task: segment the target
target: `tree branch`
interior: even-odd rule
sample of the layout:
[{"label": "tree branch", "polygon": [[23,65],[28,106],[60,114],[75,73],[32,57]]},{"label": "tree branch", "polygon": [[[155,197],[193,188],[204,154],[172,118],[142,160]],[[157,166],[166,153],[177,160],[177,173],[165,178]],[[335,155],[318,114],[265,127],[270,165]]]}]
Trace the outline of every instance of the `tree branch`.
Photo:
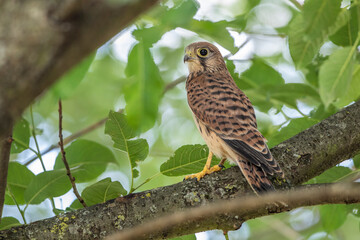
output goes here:
[{"label": "tree branch", "polygon": [[0,186],[0,223],[1,221],[2,212],[3,208],[5,199],[5,195],[7,180],[8,165],[10,156],[11,145],[12,141],[13,141],[11,137],[12,133],[12,127],[8,130],[7,138],[0,139],[0,183],[2,183]]},{"label": "tree branch", "polygon": [[172,89],[179,84],[186,81],[186,77],[184,76],[182,76],[180,77],[175,80],[171,82],[166,85],[163,92],[164,94],[168,91]]},{"label": "tree branch", "polygon": [[157,2],[157,0],[146,0],[128,1],[116,3],[104,0],[77,1],[69,0],[42,1],[34,0],[22,1],[18,0],[12,1],[1,1],[0,6],[0,46],[5,46],[0,57],[0,105],[0,137],[32,101],[63,74],[82,59],[99,47],[124,28],[140,14],[147,10]]},{"label": "tree branch", "polygon": [[[310,206],[322,204],[348,204],[360,202],[360,183],[348,183],[346,184],[333,184],[309,185],[301,186],[289,191],[281,192],[273,192],[269,194],[262,195],[261,197],[255,196],[241,197],[230,200],[222,200],[208,205],[190,209],[159,218],[128,230],[122,231],[107,238],[107,240],[137,240],[158,238],[162,236],[167,237],[169,233],[176,232],[176,228],[184,228],[196,224],[200,224],[210,218],[236,218],[239,223],[253,218],[287,211],[303,206]],[[268,204],[271,203],[278,203],[280,202],[285,204]]]},{"label": "tree branch", "polygon": [[[233,167],[222,171],[205,176],[200,182],[189,180],[176,184],[122,197],[100,204],[51,218],[7,230],[1,231],[0,236],[6,239],[20,239],[32,237],[50,239],[58,239],[60,235],[65,239],[75,238],[80,239],[98,238],[106,236],[120,230],[127,229],[161,216],[193,207],[208,204],[222,199],[226,200],[253,193],[237,167]],[[360,150],[360,124],[358,124],[360,117],[360,101],[351,105],[330,117],[273,148],[272,153],[283,169],[288,180],[295,186],[301,184],[318,175],[327,169],[357,154]],[[198,224],[186,225],[168,233],[167,237],[203,231],[211,229],[236,229],[239,225],[239,220],[235,218],[225,218],[221,216],[208,219]],[[258,217],[267,213],[258,212]],[[243,218],[256,217],[256,215],[250,215]]]}]

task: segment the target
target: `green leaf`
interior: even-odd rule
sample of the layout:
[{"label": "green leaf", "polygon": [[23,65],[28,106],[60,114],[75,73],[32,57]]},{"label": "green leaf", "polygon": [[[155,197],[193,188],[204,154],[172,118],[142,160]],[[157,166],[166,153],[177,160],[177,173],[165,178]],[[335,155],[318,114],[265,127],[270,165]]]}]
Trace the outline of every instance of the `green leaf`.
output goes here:
[{"label": "green leaf", "polygon": [[110,178],[106,178],[102,180],[85,188],[82,193],[81,195],[84,200],[88,206],[94,205],[98,203],[103,203],[107,201],[108,200],[116,198],[122,195],[126,195],[126,191],[123,187],[119,181],[112,182]]},{"label": "green leaf", "polygon": [[[16,124],[14,127],[12,136],[15,140],[17,140],[12,143],[11,149],[11,153],[19,153],[29,148],[30,134],[30,130],[28,121],[23,118],[21,118]],[[17,141],[18,141],[24,144],[23,145],[18,143]]]},{"label": "green leaf", "polygon": [[128,63],[125,71],[130,83],[124,88],[124,92],[125,96],[127,117],[131,126],[138,132],[144,132],[151,128],[154,124],[157,116],[158,106],[163,95],[163,90],[164,84],[157,67],[155,64],[149,49],[145,46],[143,42],[141,41],[133,47],[128,58]]},{"label": "green leaf", "polygon": [[[10,162],[9,165],[8,169],[7,186],[7,190],[11,192],[16,201],[19,205],[25,204],[24,195],[25,190],[28,188],[29,184],[35,177],[34,173],[30,171],[27,167],[17,162]],[[5,204],[11,205],[15,205],[15,203],[8,192],[5,199]]]},{"label": "green leaf", "polygon": [[310,112],[310,117],[313,119],[319,120],[320,121],[336,113],[338,110],[332,103],[329,107],[325,108],[324,104],[320,104],[319,106]]},{"label": "green leaf", "polygon": [[335,106],[339,108],[341,108],[351,103],[352,102],[357,100],[360,96],[360,64],[356,64],[353,68],[353,70],[352,77],[350,81],[350,85],[346,94],[340,96],[337,102],[334,103]]},{"label": "green leaf", "polygon": [[65,212],[65,210],[56,208],[53,208],[52,211],[56,216]]},{"label": "green leaf", "polygon": [[313,103],[315,99],[316,101],[320,102],[320,98],[318,92],[313,88],[308,85],[299,83],[289,83],[283,85],[277,86],[273,86],[266,89],[268,93],[268,94],[271,98],[286,104],[291,107],[296,108],[297,108],[297,100],[307,97],[311,97]]},{"label": "green leaf", "polygon": [[52,197],[57,197],[62,195],[69,191],[72,187],[69,179],[67,175],[65,170],[55,170],[51,171],[43,172],[35,176],[28,186],[29,187],[25,190],[24,197],[25,201],[29,204],[38,204],[42,202],[46,199]]},{"label": "green leaf", "polygon": [[132,34],[137,40],[142,41],[143,41],[145,46],[148,47],[150,47],[155,43],[160,40],[163,35],[166,31],[167,30],[162,27],[164,26],[155,26],[153,27],[147,28],[143,28],[135,29],[132,33]]},{"label": "green leaf", "polygon": [[348,212],[354,216],[359,218],[360,216],[360,204],[358,203],[356,204],[352,204],[346,205],[348,210]]},{"label": "green leaf", "polygon": [[341,0],[331,0],[333,1],[323,0],[312,1],[307,0],[309,1],[305,1],[303,8],[304,23],[304,27],[306,35],[306,38],[313,39],[326,39],[327,36],[331,27],[336,23],[338,14],[340,13],[341,7],[340,9]]},{"label": "green leaf", "polygon": [[306,81],[317,89],[318,89],[319,83],[319,76],[318,78],[319,72],[319,68],[328,57],[328,56],[317,55],[311,63],[306,66],[306,70],[305,68],[304,71],[306,75]]},{"label": "green leaf", "polygon": [[[347,47],[340,49],[336,50],[324,63],[320,68],[319,77],[319,91],[321,98],[324,103],[326,107],[332,103],[337,101],[344,96],[347,92],[349,88],[352,78],[353,67],[355,59],[356,45],[354,45],[355,47]],[[358,38],[356,44],[359,42],[359,38]]]},{"label": "green leaf", "polygon": [[304,5],[303,14],[298,14],[290,24],[289,33],[289,46],[291,55],[296,66],[299,68],[303,67],[310,63],[319,50],[322,45],[330,34],[331,34],[345,24],[347,19],[343,14],[339,14],[341,10],[340,6],[341,0],[328,1],[326,0],[321,0],[317,1],[306,1]]},{"label": "green leaf", "polygon": [[348,10],[346,10],[347,12],[350,16],[347,20],[345,25],[339,29],[331,36],[330,35],[330,40],[334,43],[341,46],[346,46],[353,45],[357,37],[358,33],[358,24],[359,10],[359,6],[355,5]]},{"label": "green leaf", "polygon": [[167,176],[179,176],[199,172],[202,170],[206,162],[209,152],[209,151],[206,145],[195,144],[197,145],[186,145],[182,146],[175,151],[174,155],[165,162],[160,166],[160,172]]},{"label": "green leaf", "polygon": [[360,154],[359,154],[354,157],[353,158],[353,162],[355,167],[358,169],[360,168]]},{"label": "green leaf", "polygon": [[320,175],[308,181],[307,184],[313,184],[328,183],[335,182],[350,174],[352,172],[349,168],[341,166],[336,166],[327,170]]},{"label": "green leaf", "polygon": [[[280,73],[275,70],[274,68],[269,65],[263,60],[259,58],[255,58],[252,63],[251,67],[249,69],[242,73],[240,80],[240,81],[245,83],[246,85],[251,86],[254,88],[266,86],[274,86],[283,85],[285,82]],[[242,85],[239,88],[244,89]]]},{"label": "green leaf", "polygon": [[114,142],[114,147],[124,152],[128,161],[130,162],[131,169],[133,178],[136,178],[138,175],[138,170],[134,168],[136,168],[139,161],[143,161],[147,156],[149,151],[149,147],[147,141],[144,139],[128,140],[135,137],[135,131],[130,127],[124,114],[118,113],[119,112],[110,111],[109,118],[106,123],[105,128],[105,133],[111,136],[111,137]]},{"label": "green leaf", "polygon": [[151,17],[158,21],[154,21],[157,25],[150,27],[141,27],[133,31],[132,34],[138,41],[142,41],[145,47],[151,47],[155,43],[160,40],[163,35],[167,32],[178,27],[189,27],[193,17],[196,13],[198,8],[197,2],[192,0],[186,0],[169,9],[165,6],[160,6],[150,15],[154,15]]},{"label": "green leaf", "polygon": [[318,121],[308,118],[295,118],[297,119],[292,119],[288,125],[284,127],[277,133],[270,137],[268,144],[270,148],[294,136],[300,132],[312,126],[317,123],[318,123]]},{"label": "green leaf", "polygon": [[239,16],[236,20],[230,22],[225,20],[216,22],[209,21],[203,20],[192,20],[191,25],[186,29],[188,29],[196,33],[205,38],[210,37],[212,40],[217,42],[234,54],[238,51],[238,48],[234,46],[234,38],[230,34],[227,28],[232,26],[240,31],[244,29],[246,22],[243,17]]},{"label": "green leaf", "polygon": [[[96,142],[82,139],[74,141],[69,147],[65,148],[66,158],[70,168],[72,174],[75,178],[76,183],[86,182],[94,179],[105,171],[108,163],[116,163],[116,159],[114,155],[111,150],[104,146]],[[65,170],[64,164],[62,160],[61,153],[59,153],[55,161],[54,170],[58,170],[60,169]]]},{"label": "green leaf", "polygon": [[57,98],[65,99],[69,97],[75,92],[76,88],[84,78],[89,69],[89,68],[95,57],[95,52],[87,57],[69,71],[62,77],[58,80],[50,90]]},{"label": "green leaf", "polygon": [[21,224],[16,218],[12,217],[3,217],[2,219],[1,217],[0,230],[2,230],[9,229],[9,228],[21,225]]},{"label": "green leaf", "polygon": [[337,204],[334,204],[330,205],[325,205],[319,206],[320,215],[322,224],[325,231],[329,233],[332,232],[342,226],[346,220],[347,215],[348,213],[346,205]]},{"label": "green leaf", "polygon": [[162,16],[160,16],[160,22],[163,23],[167,24],[174,27],[181,27],[188,26],[191,22],[193,17],[196,13],[198,9],[199,5],[196,1],[192,0],[183,0],[180,5],[173,8],[171,8]]},{"label": "green leaf", "polygon": [[69,208],[65,209],[68,211],[72,211],[77,209],[81,209],[85,207],[80,203],[81,202],[77,199],[75,199],[72,204],[71,204]]},{"label": "green leaf", "polygon": [[246,95],[250,98],[252,103],[262,112],[266,112],[272,108],[276,109],[281,110],[284,104],[292,108],[297,109],[297,101],[300,99],[306,100],[310,100],[314,104],[314,100],[317,102],[321,102],[318,92],[312,87],[308,85],[300,83],[287,83],[289,84],[270,85],[266,85],[251,89],[245,90]]},{"label": "green leaf", "polygon": [[310,63],[319,50],[324,40],[322,39],[315,39],[311,40],[310,38],[305,38],[306,33],[305,33],[303,16],[300,14],[294,18],[290,24],[289,33],[289,43],[290,53],[295,64],[299,68],[305,66]]},{"label": "green leaf", "polygon": [[[274,69],[262,60],[260,59],[255,59],[252,66],[242,74],[240,80],[235,79],[239,87],[244,90],[251,100],[260,110],[265,112],[272,108],[281,109],[285,104],[293,108],[297,108],[297,101],[301,98],[310,97],[316,101],[320,101],[319,95],[315,89],[308,85],[299,83],[291,83],[285,84],[281,75]],[[228,64],[232,70],[233,66]]]}]

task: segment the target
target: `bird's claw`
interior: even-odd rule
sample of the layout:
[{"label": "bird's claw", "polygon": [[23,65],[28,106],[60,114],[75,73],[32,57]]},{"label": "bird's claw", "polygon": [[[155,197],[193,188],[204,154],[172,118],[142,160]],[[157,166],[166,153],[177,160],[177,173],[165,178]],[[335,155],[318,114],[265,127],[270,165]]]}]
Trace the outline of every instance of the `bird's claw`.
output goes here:
[{"label": "bird's claw", "polygon": [[222,165],[216,165],[208,169],[206,165],[202,171],[198,173],[185,176],[184,180],[195,178],[199,181],[206,175],[210,174],[214,172],[220,171],[225,167]]},{"label": "bird's claw", "polygon": [[225,169],[226,167],[224,165],[220,164],[216,165],[218,166],[222,169]]}]

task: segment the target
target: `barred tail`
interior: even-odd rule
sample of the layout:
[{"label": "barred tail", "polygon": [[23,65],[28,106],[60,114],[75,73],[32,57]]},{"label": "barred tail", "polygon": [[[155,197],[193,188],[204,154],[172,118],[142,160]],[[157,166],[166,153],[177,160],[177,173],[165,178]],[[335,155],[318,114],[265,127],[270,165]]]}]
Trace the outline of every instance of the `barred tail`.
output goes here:
[{"label": "barred tail", "polygon": [[238,160],[237,163],[241,171],[245,177],[247,181],[256,194],[260,194],[269,191],[275,190],[274,186],[272,184],[268,178],[265,172],[261,167],[257,166],[246,160]]}]

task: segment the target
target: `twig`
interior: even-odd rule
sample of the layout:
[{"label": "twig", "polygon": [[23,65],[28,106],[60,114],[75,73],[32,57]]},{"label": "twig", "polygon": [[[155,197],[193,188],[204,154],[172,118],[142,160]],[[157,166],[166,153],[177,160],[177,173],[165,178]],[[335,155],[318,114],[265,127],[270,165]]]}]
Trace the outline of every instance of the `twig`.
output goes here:
[{"label": "twig", "polygon": [[258,38],[261,36],[266,37],[273,37],[286,38],[287,36],[286,34],[280,33],[268,33],[252,32],[246,32],[246,34],[251,35]]},{"label": "twig", "polygon": [[[248,37],[246,37],[245,41],[238,47],[238,51],[239,50],[244,47],[247,43],[249,43],[251,39]],[[229,58],[233,56],[233,55],[234,54],[230,53],[222,57],[225,58],[223,59],[229,60]],[[232,59],[231,61],[233,61]]]},{"label": "twig", "polygon": [[276,231],[282,235],[287,239],[301,239],[301,235],[296,231],[287,225],[282,221],[276,218],[270,218],[272,219],[266,218],[261,218],[260,220],[269,226],[269,228],[270,228]]},{"label": "twig", "polygon": [[[259,211],[259,209],[268,209],[263,214],[267,215],[287,211],[302,206],[309,206],[321,204],[339,204],[344,203],[346,204],[360,202],[360,184],[354,183],[349,184],[332,184],[316,185],[300,186],[298,189],[285,192],[275,192],[258,197],[258,196],[243,197],[231,200],[222,200],[212,204],[175,213],[149,222],[131,229],[122,231],[107,238],[107,240],[132,240],[147,239],[151,238],[153,234],[165,233],[181,225],[184,227],[184,223],[193,223],[217,216],[231,217],[229,215],[239,218],[239,222],[250,219],[252,214]],[[286,204],[272,204],[281,202]]]},{"label": "twig", "polygon": [[165,94],[165,93],[173,88],[180,83],[184,82],[187,79],[185,78],[187,77],[184,76],[180,77],[177,79],[167,84],[164,89],[163,94]]},{"label": "twig", "polygon": [[8,131],[8,136],[3,138],[0,138],[0,223],[1,221],[2,212],[3,208],[5,199],[5,194],[7,182],[8,164],[9,164],[10,152],[12,140],[11,133],[12,133],[12,129],[11,127]]},{"label": "twig", "polygon": [[78,192],[76,187],[75,180],[71,173],[70,168],[66,159],[65,155],[63,138],[62,131],[62,117],[63,119],[62,112],[62,107],[61,100],[59,100],[59,138],[60,140],[58,144],[59,144],[61,150],[62,158],[63,161],[67,171],[67,174],[71,182],[73,189],[73,191],[77,198],[84,207],[87,207],[86,203],[84,201]]},{"label": "twig", "polygon": [[[85,128],[67,137],[63,140],[64,146],[66,145],[75,139],[84,135],[96,129],[104,124],[108,118],[106,117]],[[59,147],[59,145],[58,144],[54,145],[56,144],[52,145],[41,153],[41,155],[47,154],[49,152]],[[38,156],[34,156],[34,157],[28,160],[24,165],[26,166],[30,164],[37,159],[38,159]]]},{"label": "twig", "polygon": [[[108,118],[106,117],[85,128],[69,136],[64,139],[64,146],[66,145],[75,139],[84,135],[98,128],[104,124],[107,120]],[[164,89],[164,94],[168,91],[170,90],[180,83],[185,81],[187,79],[183,76],[167,84]],[[46,154],[55,149],[59,147],[59,145],[57,144],[53,144],[55,145],[52,145],[42,152],[41,151],[41,155],[42,155]],[[37,159],[38,159],[38,156],[36,155],[25,162],[24,165],[27,166],[33,162]],[[120,113],[124,110],[119,110]]]}]

